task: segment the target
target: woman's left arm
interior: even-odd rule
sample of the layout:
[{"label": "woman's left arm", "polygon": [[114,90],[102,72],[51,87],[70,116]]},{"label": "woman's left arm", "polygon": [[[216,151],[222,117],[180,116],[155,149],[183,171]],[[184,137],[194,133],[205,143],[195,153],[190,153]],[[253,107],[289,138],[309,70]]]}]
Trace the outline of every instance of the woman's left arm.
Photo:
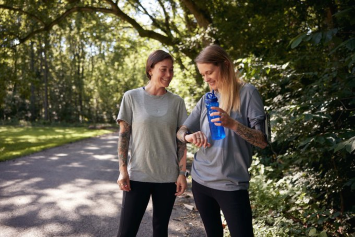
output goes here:
[{"label": "woman's left arm", "polygon": [[185,175],[186,169],[186,159],[187,154],[186,143],[184,143],[177,139],[177,152],[179,163],[179,173],[176,184],[176,194],[174,195],[178,196],[184,193],[187,187],[187,183]]},{"label": "woman's left arm", "polygon": [[258,130],[250,128],[235,120],[234,119],[233,125],[230,129],[232,130],[245,140],[251,144],[260,148],[263,149],[268,145],[267,141],[265,137],[265,136],[261,130]]},{"label": "woman's left arm", "polygon": [[[218,111],[211,114],[213,116],[220,116],[220,118],[217,118],[210,121],[215,122],[215,126],[222,126],[228,128],[232,130],[242,138],[251,144],[260,148],[264,149],[268,144],[268,143],[265,136],[262,131],[250,128],[237,121],[233,119],[223,110],[217,107],[213,107],[211,108]],[[216,123],[217,122],[221,121],[220,122],[222,123]]]}]

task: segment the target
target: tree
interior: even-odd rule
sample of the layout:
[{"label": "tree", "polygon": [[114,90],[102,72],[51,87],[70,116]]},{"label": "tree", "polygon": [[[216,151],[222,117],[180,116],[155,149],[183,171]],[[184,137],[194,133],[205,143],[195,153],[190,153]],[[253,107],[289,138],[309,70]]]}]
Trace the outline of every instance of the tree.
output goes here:
[{"label": "tree", "polygon": [[[354,49],[354,5],[351,0],[301,1],[210,0],[156,0],[153,7],[145,1],[134,0],[116,1],[81,0],[53,1],[27,0],[4,1],[0,3],[1,34],[0,95],[0,116],[5,119],[46,119],[46,105],[48,109],[48,120],[59,122],[113,122],[123,93],[129,89],[145,85],[144,60],[153,49],[162,48],[172,53],[178,66],[170,90],[182,96],[191,109],[206,90],[192,60],[206,44],[217,43],[227,50],[235,62],[244,80],[255,85],[261,93],[267,109],[272,116],[273,128],[273,139],[268,149],[256,152],[261,162],[266,168],[265,177],[277,184],[288,181],[292,186],[288,192],[287,185],[272,188],[286,188],[275,200],[282,200],[282,209],[276,205],[253,211],[261,214],[254,219],[259,222],[266,213],[274,213],[273,220],[268,220],[268,225],[277,226],[281,233],[291,228],[294,235],[305,235],[320,232],[335,236],[353,233],[353,220],[355,180],[354,147]],[[284,218],[279,223],[275,220],[280,216]]]}]

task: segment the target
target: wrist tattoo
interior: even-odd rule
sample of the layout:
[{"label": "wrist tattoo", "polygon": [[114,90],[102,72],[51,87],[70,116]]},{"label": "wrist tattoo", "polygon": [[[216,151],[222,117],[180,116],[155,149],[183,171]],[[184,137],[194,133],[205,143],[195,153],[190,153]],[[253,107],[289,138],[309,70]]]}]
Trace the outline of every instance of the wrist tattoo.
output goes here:
[{"label": "wrist tattoo", "polygon": [[188,130],[186,126],[182,126],[178,131],[177,133],[177,137],[179,141],[183,143],[187,143],[187,140],[186,142],[185,137],[188,132]]}]

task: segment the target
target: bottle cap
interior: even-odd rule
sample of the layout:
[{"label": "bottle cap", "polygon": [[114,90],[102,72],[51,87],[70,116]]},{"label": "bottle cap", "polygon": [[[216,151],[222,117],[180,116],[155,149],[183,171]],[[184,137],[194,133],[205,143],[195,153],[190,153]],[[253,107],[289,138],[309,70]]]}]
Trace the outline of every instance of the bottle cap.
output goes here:
[{"label": "bottle cap", "polygon": [[214,91],[213,89],[211,94],[211,92],[206,93],[205,98],[205,103],[208,103],[206,104],[216,102],[218,101],[218,98],[215,96]]}]

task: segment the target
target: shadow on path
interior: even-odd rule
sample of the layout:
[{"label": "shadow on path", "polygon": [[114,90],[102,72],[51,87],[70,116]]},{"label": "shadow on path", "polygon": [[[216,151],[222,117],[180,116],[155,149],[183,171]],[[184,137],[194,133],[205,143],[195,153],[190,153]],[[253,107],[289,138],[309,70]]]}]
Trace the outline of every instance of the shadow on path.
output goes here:
[{"label": "shadow on path", "polygon": [[[118,226],[122,193],[118,188],[116,181],[118,174],[118,162],[116,158],[118,134],[109,134],[54,148],[13,160],[0,163],[0,222],[1,236],[7,237],[18,236],[96,236],[110,237],[116,235]],[[197,213],[182,207],[184,203],[191,203],[192,196],[187,195],[177,199],[169,228],[169,236],[204,236],[204,231]],[[143,219],[138,236],[151,236],[151,204],[148,209]]]}]

